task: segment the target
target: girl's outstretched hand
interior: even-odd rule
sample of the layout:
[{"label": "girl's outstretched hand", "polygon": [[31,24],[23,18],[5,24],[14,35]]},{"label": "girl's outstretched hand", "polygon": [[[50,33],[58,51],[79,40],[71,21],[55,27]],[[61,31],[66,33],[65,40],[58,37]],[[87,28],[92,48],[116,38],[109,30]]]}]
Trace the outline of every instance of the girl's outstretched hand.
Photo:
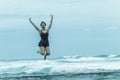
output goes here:
[{"label": "girl's outstretched hand", "polygon": [[53,17],[52,13],[50,16]]},{"label": "girl's outstretched hand", "polygon": [[30,16],[29,21],[31,21],[31,17]]}]

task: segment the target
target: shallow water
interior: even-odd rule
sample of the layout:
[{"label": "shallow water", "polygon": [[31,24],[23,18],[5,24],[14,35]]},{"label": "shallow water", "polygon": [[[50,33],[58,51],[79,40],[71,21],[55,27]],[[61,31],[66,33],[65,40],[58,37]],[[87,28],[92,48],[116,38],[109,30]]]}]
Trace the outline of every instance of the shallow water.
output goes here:
[{"label": "shallow water", "polygon": [[45,60],[23,60],[5,61],[0,61],[0,80],[120,80],[120,76],[119,78],[120,72],[120,56],[118,55],[105,55],[107,56],[99,55],[101,56],[92,57],[88,57],[72,56],[60,57],[62,58],[48,60],[44,61]]}]

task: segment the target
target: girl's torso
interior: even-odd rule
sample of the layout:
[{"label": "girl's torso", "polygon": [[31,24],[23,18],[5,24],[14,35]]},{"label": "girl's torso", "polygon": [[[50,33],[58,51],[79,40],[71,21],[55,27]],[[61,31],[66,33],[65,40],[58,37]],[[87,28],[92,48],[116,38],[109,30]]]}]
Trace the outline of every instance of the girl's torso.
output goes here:
[{"label": "girl's torso", "polygon": [[48,30],[46,29],[44,30],[40,30],[39,35],[40,33],[41,41],[43,39],[44,40],[48,40]]}]

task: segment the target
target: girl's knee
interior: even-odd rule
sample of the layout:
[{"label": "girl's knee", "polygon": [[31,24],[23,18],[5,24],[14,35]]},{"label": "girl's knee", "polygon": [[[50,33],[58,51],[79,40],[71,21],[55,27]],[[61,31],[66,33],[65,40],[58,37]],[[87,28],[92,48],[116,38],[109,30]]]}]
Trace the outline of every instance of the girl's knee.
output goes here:
[{"label": "girl's knee", "polygon": [[48,46],[46,49],[46,53],[49,54],[50,54],[50,50]]},{"label": "girl's knee", "polygon": [[45,53],[40,52],[41,55],[44,55]]},{"label": "girl's knee", "polygon": [[51,53],[46,53],[47,56],[51,55],[49,54]]}]

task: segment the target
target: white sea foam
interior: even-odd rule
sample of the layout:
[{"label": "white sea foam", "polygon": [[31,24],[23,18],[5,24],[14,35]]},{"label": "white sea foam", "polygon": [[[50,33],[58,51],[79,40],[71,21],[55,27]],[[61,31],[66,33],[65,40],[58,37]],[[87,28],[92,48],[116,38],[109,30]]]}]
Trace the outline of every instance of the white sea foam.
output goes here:
[{"label": "white sea foam", "polygon": [[112,58],[118,56],[116,55],[110,55],[107,57]]},{"label": "white sea foam", "polygon": [[117,58],[117,61],[116,58],[110,57],[104,57],[106,58],[98,57],[78,57],[80,58],[72,57],[67,57],[63,59],[49,60],[43,61],[45,60],[33,60],[17,61],[1,61],[0,64],[0,74],[4,74],[7,73],[12,74],[23,73],[30,74],[34,73],[45,74],[70,74],[87,73],[95,73],[104,72],[119,71],[120,69],[120,58]]}]

